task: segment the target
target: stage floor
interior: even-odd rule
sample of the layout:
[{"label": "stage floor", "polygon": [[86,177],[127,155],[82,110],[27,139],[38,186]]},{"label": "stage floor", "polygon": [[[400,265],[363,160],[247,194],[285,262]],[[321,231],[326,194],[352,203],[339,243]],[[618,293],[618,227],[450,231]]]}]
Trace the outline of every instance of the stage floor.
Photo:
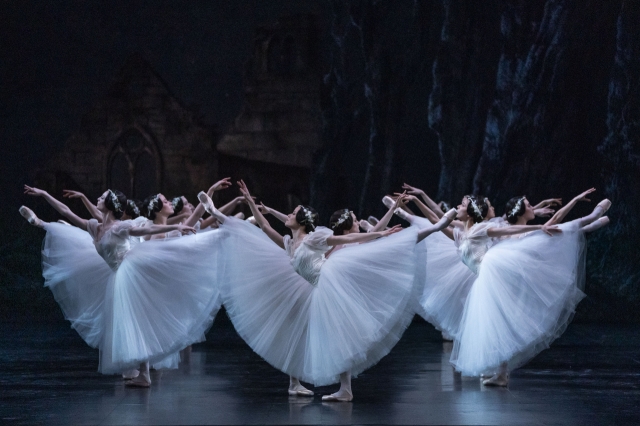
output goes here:
[{"label": "stage floor", "polygon": [[207,342],[194,346],[189,361],[178,370],[152,373],[151,389],[127,389],[119,377],[96,374],[98,353],[86,346],[66,323],[44,324],[3,324],[0,339],[0,375],[1,395],[0,418],[3,424],[236,424],[596,424],[640,423],[640,327],[599,326],[575,324],[553,346],[527,365],[513,373],[509,388],[483,388],[478,379],[460,378],[447,363],[452,343],[443,342],[438,332],[423,321],[416,319],[395,349],[376,366],[353,380],[354,401],[350,403],[323,403],[320,396],[336,391],[338,386],[316,388],[313,398],[287,397],[288,377],[272,368],[251,351],[236,334],[222,312],[209,334]]}]

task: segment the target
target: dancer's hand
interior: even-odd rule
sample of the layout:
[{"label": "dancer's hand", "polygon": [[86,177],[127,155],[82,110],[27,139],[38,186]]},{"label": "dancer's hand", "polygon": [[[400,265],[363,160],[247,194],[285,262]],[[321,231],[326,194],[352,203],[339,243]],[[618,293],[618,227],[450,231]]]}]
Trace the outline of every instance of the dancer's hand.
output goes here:
[{"label": "dancer's hand", "polygon": [[591,201],[587,196],[592,193],[596,191],[596,189],[594,188],[590,188],[592,189],[587,190],[575,197],[574,198],[575,201],[585,201],[589,202]]},{"label": "dancer's hand", "polygon": [[414,202],[419,201],[419,200],[415,195],[409,194],[406,191],[402,193],[394,193],[394,195],[390,198],[395,199],[396,203],[395,207],[399,207],[407,205],[408,203],[413,201]]},{"label": "dancer's hand", "polygon": [[69,198],[73,199],[78,198],[82,198],[86,196],[82,193],[78,191],[68,190],[63,190],[63,197],[65,198]]},{"label": "dancer's hand", "polygon": [[392,227],[383,231],[380,231],[380,235],[383,237],[385,237],[394,234],[403,230],[402,226],[400,225],[396,225]]},{"label": "dancer's hand", "polygon": [[560,230],[557,225],[543,225],[541,229],[543,232],[550,236],[552,236],[556,234],[562,233],[562,232],[561,228]]},{"label": "dancer's hand", "polygon": [[407,190],[405,191],[409,193],[408,194],[420,196],[421,195],[425,192],[424,191],[420,189],[404,183],[402,187],[402,189]]},{"label": "dancer's hand", "polygon": [[190,226],[188,226],[180,224],[180,225],[177,226],[177,230],[183,235],[194,234],[196,233],[196,229]]},{"label": "dancer's hand", "polygon": [[562,198],[550,198],[552,199],[547,199],[540,202],[537,206],[540,208],[548,207],[552,207],[556,205],[561,206],[562,206]]},{"label": "dancer's hand", "polygon": [[556,212],[553,209],[546,207],[543,208],[540,208],[534,209],[534,215],[537,217],[549,217]]},{"label": "dancer's hand", "polygon": [[264,215],[272,214],[273,213],[272,209],[266,206],[261,202],[260,205],[257,206],[260,212]]},{"label": "dancer's hand", "polygon": [[40,197],[46,195],[48,192],[37,188],[28,186],[29,185],[24,185],[24,194]]},{"label": "dancer's hand", "polygon": [[245,181],[241,180],[237,182],[237,183],[246,203],[250,205],[255,205],[255,204],[254,200],[249,191],[247,185],[243,182]]},{"label": "dancer's hand", "polygon": [[222,179],[211,186],[207,192],[207,195],[209,195],[209,197],[212,197],[213,193],[219,190],[229,188],[232,184],[230,181],[230,177],[229,177]]}]

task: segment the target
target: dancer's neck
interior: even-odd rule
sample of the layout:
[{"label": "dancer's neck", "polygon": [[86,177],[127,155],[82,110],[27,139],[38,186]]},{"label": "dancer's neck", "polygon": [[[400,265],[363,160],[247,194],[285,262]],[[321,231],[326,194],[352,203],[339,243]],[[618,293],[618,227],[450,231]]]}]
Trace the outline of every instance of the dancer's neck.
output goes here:
[{"label": "dancer's neck", "polygon": [[292,235],[295,242],[299,241],[303,239],[308,235],[306,232],[304,227],[300,227],[300,228],[292,230]]},{"label": "dancer's neck", "polygon": [[523,217],[525,216],[519,216],[515,224],[513,225],[525,225],[527,224],[527,220]]},{"label": "dancer's neck", "polygon": [[166,225],[167,223],[167,216],[160,216],[156,214],[155,219],[154,217],[153,223],[157,225]]}]

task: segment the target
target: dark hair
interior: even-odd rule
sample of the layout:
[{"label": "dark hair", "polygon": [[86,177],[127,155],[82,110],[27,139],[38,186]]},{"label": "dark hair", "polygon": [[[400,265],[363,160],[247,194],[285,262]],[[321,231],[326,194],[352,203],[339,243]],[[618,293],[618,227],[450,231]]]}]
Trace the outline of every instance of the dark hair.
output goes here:
[{"label": "dark hair", "polygon": [[[300,208],[296,214],[295,218],[297,223],[305,227],[305,232],[309,233],[314,231],[317,225],[318,221],[318,214],[316,210],[310,206],[306,206],[300,205]],[[306,212],[309,212],[309,216],[308,218]]]},{"label": "dark hair", "polygon": [[440,209],[443,211],[441,212],[447,213],[451,208],[450,204],[446,201],[441,201],[440,204]]},{"label": "dark hair", "polygon": [[171,217],[175,216],[181,212],[184,207],[184,203],[181,196],[177,196],[179,197],[174,197],[171,201],[172,204],[174,209],[174,213],[169,217]]},{"label": "dark hair", "polygon": [[140,211],[141,204],[140,200],[128,199],[126,205],[125,210],[124,210],[127,215],[133,219],[138,218],[141,214],[141,209]]},{"label": "dark hair", "polygon": [[141,211],[144,216],[151,220],[154,220],[157,212],[161,211],[162,207],[162,203],[157,193],[144,199],[143,204]]},{"label": "dark hair", "polygon": [[527,197],[523,195],[523,196],[514,197],[509,200],[506,204],[505,209],[505,213],[507,221],[511,224],[515,224],[520,216],[524,215],[526,208],[525,202],[519,202],[524,200]]},{"label": "dark hair", "polygon": [[345,231],[351,229],[353,225],[353,218],[350,210],[346,209],[342,209],[334,212],[330,218],[330,226],[333,231],[334,235],[343,235]]},{"label": "dark hair", "polygon": [[113,212],[116,219],[120,219],[124,213],[127,201],[126,197],[121,191],[108,189],[106,197],[104,201],[105,207],[109,210]]},{"label": "dark hair", "polygon": [[487,214],[489,208],[486,202],[486,197],[479,195],[467,195],[469,202],[467,206],[467,214],[473,219],[474,223],[479,223],[483,221]]}]

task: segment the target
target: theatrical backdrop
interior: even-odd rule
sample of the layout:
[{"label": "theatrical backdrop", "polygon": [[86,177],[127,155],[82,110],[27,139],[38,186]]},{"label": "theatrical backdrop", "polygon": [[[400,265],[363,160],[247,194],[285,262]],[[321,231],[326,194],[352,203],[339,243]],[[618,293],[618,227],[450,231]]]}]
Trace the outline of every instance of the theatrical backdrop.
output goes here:
[{"label": "theatrical backdrop", "polygon": [[[63,319],[41,276],[40,248],[44,232],[28,225],[17,211],[23,203],[47,220],[59,219],[43,201],[21,195],[22,183],[34,184],[61,198],[63,188],[83,191],[93,200],[107,188],[119,189],[137,199],[159,191],[169,196],[185,195],[193,202],[197,193],[221,177],[243,178],[260,201],[286,212],[305,202],[319,209],[323,225],[335,209],[349,207],[359,216],[382,215],[381,198],[407,183],[424,189],[432,198],[456,205],[465,193],[487,194],[501,215],[507,199],[524,194],[532,201],[561,196],[565,202],[589,187],[597,187],[592,203],[577,206],[568,219],[586,214],[600,198],[611,198],[610,225],[588,237],[586,298],[579,306],[575,321],[624,323],[640,321],[640,198],[640,2],[632,0],[532,0],[256,1],[238,2],[155,2],[138,7],[128,2],[48,4],[32,2],[3,2],[0,120],[3,207],[0,216],[0,318],[19,321]],[[235,188],[218,195],[222,203],[237,195]],[[73,209],[86,217],[80,203],[72,202]]]}]

